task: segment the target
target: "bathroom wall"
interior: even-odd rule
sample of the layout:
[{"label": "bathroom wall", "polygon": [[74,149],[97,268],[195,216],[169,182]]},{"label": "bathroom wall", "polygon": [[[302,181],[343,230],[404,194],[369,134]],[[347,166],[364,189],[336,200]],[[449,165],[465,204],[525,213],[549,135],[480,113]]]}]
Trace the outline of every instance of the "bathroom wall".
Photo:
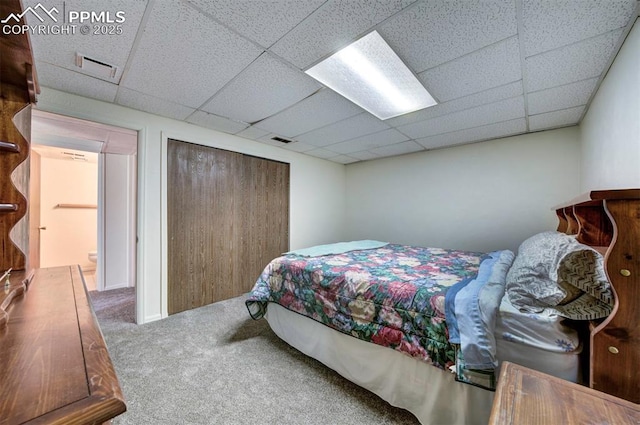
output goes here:
[{"label": "bathroom wall", "polygon": [[98,169],[97,162],[88,162],[65,159],[52,158],[44,154],[41,159],[41,226],[47,229],[40,231],[41,267],[50,267],[74,264],[78,264],[85,270],[95,269],[95,264],[88,260],[88,252],[97,248],[97,208],[60,208],[58,204],[91,205],[97,205],[97,186]]}]

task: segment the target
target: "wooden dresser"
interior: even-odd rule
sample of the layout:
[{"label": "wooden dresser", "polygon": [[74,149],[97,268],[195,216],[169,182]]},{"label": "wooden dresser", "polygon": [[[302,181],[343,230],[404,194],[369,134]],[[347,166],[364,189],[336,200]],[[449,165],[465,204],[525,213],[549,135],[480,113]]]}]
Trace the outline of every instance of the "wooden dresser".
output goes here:
[{"label": "wooden dresser", "polygon": [[101,332],[86,292],[81,272],[77,266],[36,269],[31,277],[22,272],[11,273],[9,286],[0,281],[0,358],[0,425],[30,424],[101,424],[124,412],[126,408],[121,390]]},{"label": "wooden dresser", "polygon": [[565,424],[589,424],[610,425],[640,424],[640,405],[573,383],[505,361],[502,366],[489,424],[494,425],[516,424],[521,425]]}]

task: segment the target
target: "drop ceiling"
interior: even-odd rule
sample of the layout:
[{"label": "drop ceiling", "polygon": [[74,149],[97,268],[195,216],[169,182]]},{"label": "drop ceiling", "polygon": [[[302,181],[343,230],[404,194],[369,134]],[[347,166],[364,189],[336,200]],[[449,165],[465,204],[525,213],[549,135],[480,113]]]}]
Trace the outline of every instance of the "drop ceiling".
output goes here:
[{"label": "drop ceiling", "polygon": [[[343,164],[480,141],[578,124],[639,13],[637,0],[382,0],[378,1],[348,0],[191,0],[185,1],[151,0],[68,0],[46,2],[62,10],[124,11],[126,19],[119,35],[59,35],[34,34],[31,38],[40,85],[184,121]],[[377,30],[437,100],[437,106],[382,121],[304,74],[305,70],[373,30]],[[123,70],[112,83],[80,72],[75,60],[77,52]],[[274,140],[273,136],[293,140],[288,145]],[[33,15],[26,15],[29,24],[39,24]],[[24,6],[36,6],[38,1],[26,0]]]}]

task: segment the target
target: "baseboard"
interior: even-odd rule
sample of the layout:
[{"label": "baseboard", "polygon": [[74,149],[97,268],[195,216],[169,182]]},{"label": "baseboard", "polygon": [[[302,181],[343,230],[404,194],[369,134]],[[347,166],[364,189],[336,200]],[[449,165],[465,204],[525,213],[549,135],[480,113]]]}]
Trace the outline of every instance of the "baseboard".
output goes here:
[{"label": "baseboard", "polygon": [[[161,320],[162,318],[162,316],[158,314],[157,315],[149,316],[145,317],[143,323],[148,323]],[[141,324],[140,322],[139,324]]]},{"label": "baseboard", "polygon": [[127,282],[123,282],[123,283],[109,285],[104,287],[103,290],[107,291],[108,290],[112,290],[125,288],[129,288],[131,287]]}]

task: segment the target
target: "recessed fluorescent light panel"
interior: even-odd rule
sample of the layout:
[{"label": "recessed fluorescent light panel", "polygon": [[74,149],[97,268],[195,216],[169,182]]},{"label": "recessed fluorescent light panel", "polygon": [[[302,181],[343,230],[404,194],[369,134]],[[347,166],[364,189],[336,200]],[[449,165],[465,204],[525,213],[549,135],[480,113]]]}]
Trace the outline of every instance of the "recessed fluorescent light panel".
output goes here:
[{"label": "recessed fluorescent light panel", "polygon": [[341,50],[307,70],[306,73],[330,88],[368,111],[380,119],[384,120],[438,104],[425,88],[380,35],[376,30],[369,34]]}]

